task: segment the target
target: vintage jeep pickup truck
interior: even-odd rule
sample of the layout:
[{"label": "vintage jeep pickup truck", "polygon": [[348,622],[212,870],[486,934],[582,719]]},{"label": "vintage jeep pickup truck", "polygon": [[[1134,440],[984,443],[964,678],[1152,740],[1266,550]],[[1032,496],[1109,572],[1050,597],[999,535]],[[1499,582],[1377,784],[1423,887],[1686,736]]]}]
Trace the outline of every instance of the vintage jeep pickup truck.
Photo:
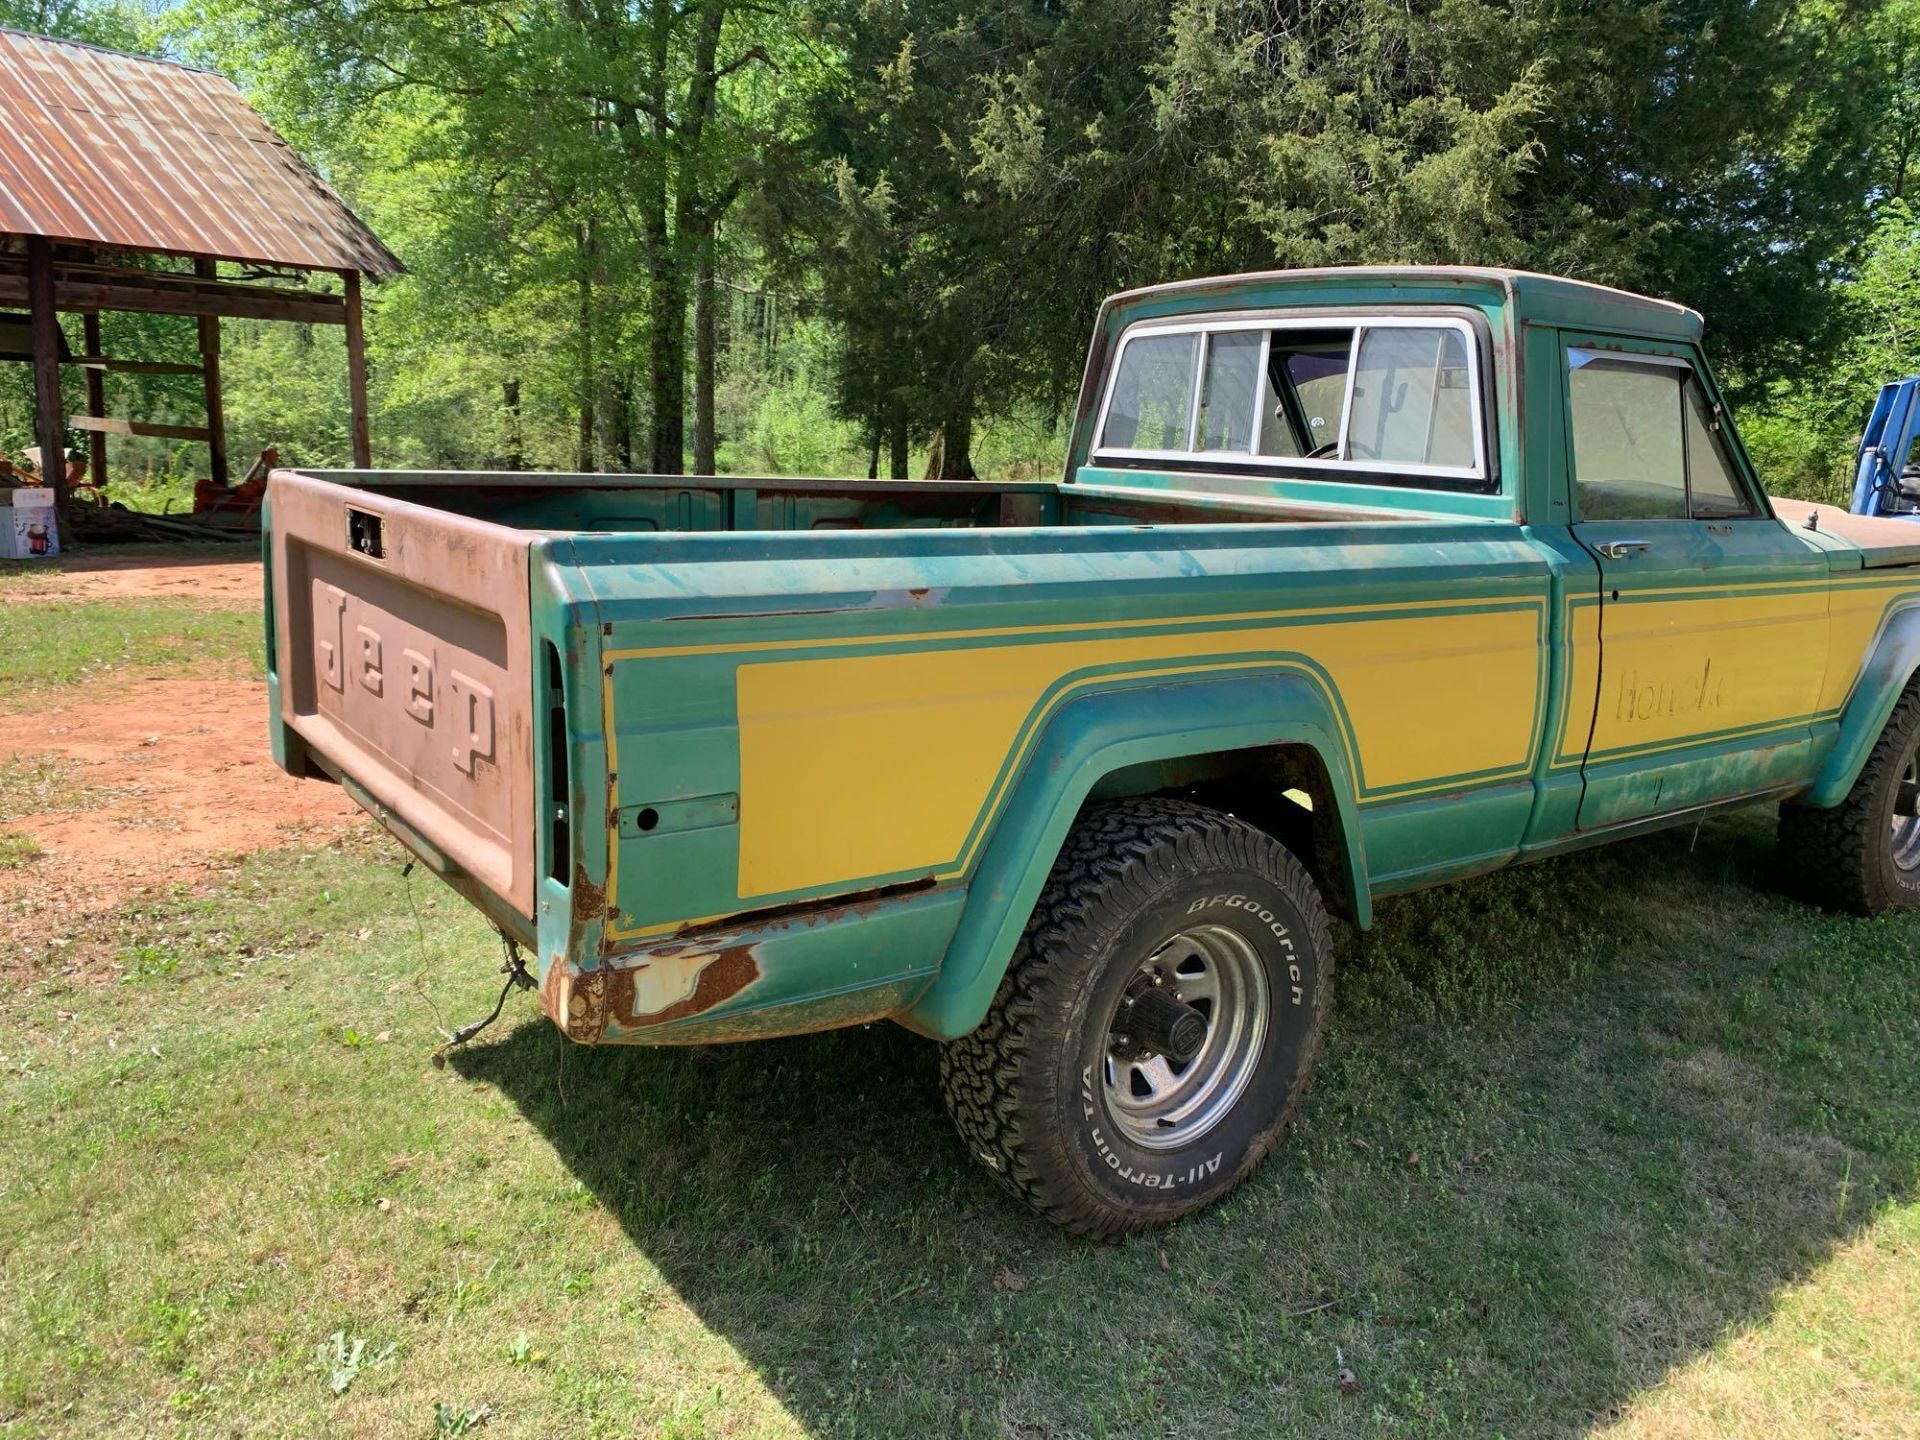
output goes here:
[{"label": "vintage jeep pickup truck", "polygon": [[1232,1189],[1269,1153],[1305,1085],[1330,998],[1329,910],[1366,927],[1378,898],[1749,804],[1782,800],[1780,837],[1817,899],[1867,914],[1920,903],[1920,530],[1766,497],[1724,410],[1691,310],[1563,279],[1484,269],[1359,269],[1244,275],[1122,293],[1099,313],[1063,482],[1008,484],[280,470],[269,486],[269,664],[275,757],[293,774],[331,776],[528,952],[547,1015],[577,1042],[671,1044],[749,1039],[889,1018],[941,1042],[947,1103],[967,1146],[1028,1202],[1075,1231],[1108,1236],[1178,1217]]}]

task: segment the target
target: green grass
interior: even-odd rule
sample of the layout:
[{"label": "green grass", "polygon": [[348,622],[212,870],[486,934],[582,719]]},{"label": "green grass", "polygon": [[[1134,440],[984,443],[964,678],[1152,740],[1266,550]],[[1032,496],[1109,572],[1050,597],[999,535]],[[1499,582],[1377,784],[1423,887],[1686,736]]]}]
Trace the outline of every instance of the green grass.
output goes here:
[{"label": "green grass", "polygon": [[1868,923],[1818,914],[1773,893],[1768,816],[1753,814],[1649,839],[1393,903],[1364,947],[1347,947],[1328,1050],[1294,1135],[1260,1175],[1227,1203],[1166,1233],[1106,1247],[1068,1240],[1003,1196],[961,1150],[938,1107],[932,1046],[890,1026],[735,1048],[569,1050],[526,998],[443,1071],[427,1063],[440,1029],[485,1013],[496,995],[497,944],[465,904],[417,873],[418,929],[390,847],[255,858],[215,897],[150,899],[84,931],[36,933],[16,962],[46,972],[76,945],[110,951],[119,978],[91,989],[48,978],[0,992],[0,1434],[860,1436],[1507,1436],[1576,1434],[1617,1421],[1633,1434],[1895,1432],[1920,1408],[1920,1131],[1920,918]]},{"label": "green grass", "polygon": [[0,830],[0,871],[20,869],[41,855],[41,847],[31,836],[15,832]]},{"label": "green grass", "polygon": [[[1819,915],[1773,893],[1767,816],[1747,816],[1562,861],[1390,904],[1363,947],[1346,937],[1331,1044],[1293,1138],[1231,1202],[1168,1233],[1109,1248],[1070,1242],[1005,1199],[961,1151],[938,1108],[932,1047],[888,1026],[731,1050],[567,1049],[527,998],[443,1072],[426,1063],[440,1032],[492,1006],[496,943],[466,905],[418,874],[419,929],[387,842],[247,861],[214,896],[149,896],[98,919],[48,918],[28,883],[0,891],[7,975],[111,974],[104,986],[53,978],[0,982],[0,1435],[313,1434],[1053,1436],[1696,1434],[1898,1431],[1920,1407],[1920,919],[1866,923]],[[50,602],[0,607],[0,694],[117,674],[259,659],[255,618],[172,605]],[[0,815],[57,807],[71,776],[26,755],[0,769]],[[0,832],[0,872],[35,865],[30,839]]]},{"label": "green grass", "polygon": [[189,601],[145,600],[136,602],[23,600],[0,605],[0,706],[18,710],[22,699],[54,688],[115,677],[130,672],[167,673],[224,664],[247,664],[255,675],[263,673],[261,620],[256,612],[205,609]]},{"label": "green grass", "polygon": [[79,779],[84,767],[56,755],[15,754],[0,760],[0,822],[53,813],[83,813],[106,809],[125,796],[125,791],[114,787],[86,785]]}]

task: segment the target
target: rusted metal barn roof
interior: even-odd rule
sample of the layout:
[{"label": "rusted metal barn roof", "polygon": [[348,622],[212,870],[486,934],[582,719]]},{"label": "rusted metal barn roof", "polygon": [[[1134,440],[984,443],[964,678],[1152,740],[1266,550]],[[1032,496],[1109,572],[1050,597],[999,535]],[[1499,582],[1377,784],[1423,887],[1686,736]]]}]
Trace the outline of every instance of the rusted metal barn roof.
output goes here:
[{"label": "rusted metal barn roof", "polygon": [[78,242],[308,269],[354,270],[377,279],[402,272],[400,262],[301,158],[246,102],[231,81],[212,72],[0,28],[0,232]]}]

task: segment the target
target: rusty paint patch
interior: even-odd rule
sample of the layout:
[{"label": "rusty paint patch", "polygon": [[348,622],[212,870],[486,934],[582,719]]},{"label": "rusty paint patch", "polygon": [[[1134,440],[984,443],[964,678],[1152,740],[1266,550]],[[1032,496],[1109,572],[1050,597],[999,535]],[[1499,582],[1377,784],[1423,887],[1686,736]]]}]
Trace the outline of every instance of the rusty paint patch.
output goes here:
[{"label": "rusty paint patch", "polygon": [[550,960],[542,977],[539,998],[542,1009],[550,1018],[557,1019],[564,1002],[563,993],[567,986],[567,964],[563,956],[554,956]]},{"label": "rusty paint patch", "polygon": [[604,888],[594,883],[584,865],[576,865],[571,890],[571,920],[576,930],[587,924],[600,921],[605,916],[606,900]]},{"label": "rusty paint patch", "polygon": [[570,1039],[583,1044],[596,1044],[606,1031],[608,976],[604,969],[573,975],[565,988],[566,1006],[559,1022]]},{"label": "rusty paint patch", "polygon": [[647,1028],[703,1013],[734,997],[758,979],[761,972],[755,946],[739,945],[702,955],[662,956],[637,966],[612,970],[612,1018],[620,1027]]},{"label": "rusty paint patch", "polygon": [[591,1045],[606,1039],[609,1032],[641,1031],[703,1013],[734,997],[761,977],[755,946],[740,945],[697,954],[655,954],[636,964],[610,966],[579,973],[558,959],[550,967],[541,989],[542,1008],[573,1042]]},{"label": "rusty paint patch", "polygon": [[607,1026],[606,975],[605,971],[577,972],[560,957],[556,957],[549,966],[540,991],[542,1009],[570,1040],[583,1044],[595,1044],[601,1039]]}]

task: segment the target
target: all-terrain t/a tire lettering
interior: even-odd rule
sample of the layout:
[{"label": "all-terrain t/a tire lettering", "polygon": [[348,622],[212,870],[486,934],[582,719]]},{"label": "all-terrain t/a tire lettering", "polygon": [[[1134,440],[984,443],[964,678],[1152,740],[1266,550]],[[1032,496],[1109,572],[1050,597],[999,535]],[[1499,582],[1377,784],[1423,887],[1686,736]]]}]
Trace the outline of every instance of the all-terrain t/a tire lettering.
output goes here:
[{"label": "all-terrain t/a tire lettering", "polygon": [[1781,848],[1801,888],[1818,903],[1864,915],[1920,907],[1920,816],[1916,816],[1916,790],[1920,790],[1920,679],[1904,691],[1852,788],[1841,804],[1824,810],[1790,803],[1781,807],[1779,833]]},{"label": "all-terrain t/a tire lettering", "polygon": [[1092,809],[1070,833],[984,1023],[943,1050],[941,1071],[948,1107],[967,1145],[1017,1196],[1078,1233],[1105,1238],[1173,1220],[1226,1194],[1253,1172],[1273,1147],[1302,1095],[1319,1043],[1330,994],[1331,960],[1328,917],[1310,876],[1294,856],[1263,832],[1231,816],[1183,801],[1138,798]]}]

